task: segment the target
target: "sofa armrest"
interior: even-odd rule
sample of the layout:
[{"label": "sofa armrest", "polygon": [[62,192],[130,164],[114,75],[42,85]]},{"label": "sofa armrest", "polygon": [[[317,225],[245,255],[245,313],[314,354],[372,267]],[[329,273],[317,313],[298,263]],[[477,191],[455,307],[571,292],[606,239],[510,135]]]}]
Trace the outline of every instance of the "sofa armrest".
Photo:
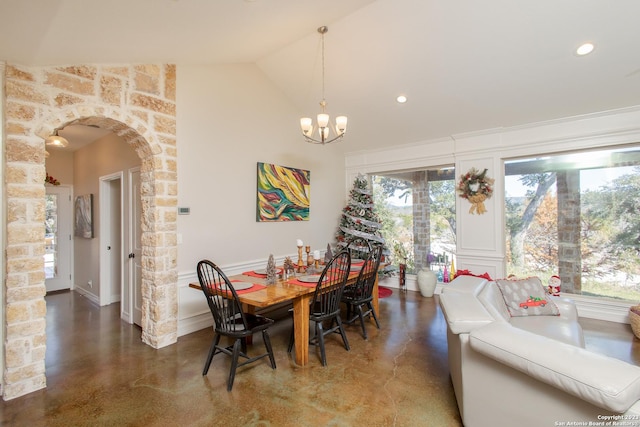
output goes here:
[{"label": "sofa armrest", "polygon": [[560,342],[516,328],[505,322],[495,322],[474,330],[470,334],[470,345],[473,350],[510,367],[599,407],[618,413],[624,413],[640,399],[640,368],[616,359],[594,353],[582,348]]},{"label": "sofa armrest", "polygon": [[578,321],[578,314],[576,306],[573,300],[566,298],[554,296],[549,296],[558,308],[560,312],[560,316],[568,320]]},{"label": "sofa armrest", "polygon": [[495,320],[487,311],[477,298],[471,293],[448,292],[440,295],[440,304],[446,321],[451,332],[455,334],[468,333],[476,328],[487,325]]},{"label": "sofa armrest", "polygon": [[480,292],[487,282],[487,280],[479,277],[466,275],[461,275],[463,276],[458,276],[452,281],[447,284],[443,288],[443,293],[450,292],[470,293],[476,295]]}]

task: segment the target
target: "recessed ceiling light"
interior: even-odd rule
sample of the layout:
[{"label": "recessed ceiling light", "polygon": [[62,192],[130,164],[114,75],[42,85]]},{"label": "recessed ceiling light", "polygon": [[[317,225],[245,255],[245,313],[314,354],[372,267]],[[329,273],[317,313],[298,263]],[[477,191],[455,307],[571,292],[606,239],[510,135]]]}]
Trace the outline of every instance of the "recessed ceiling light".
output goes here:
[{"label": "recessed ceiling light", "polygon": [[594,50],[594,45],[591,43],[584,43],[576,49],[576,54],[580,56],[582,56],[586,55],[590,53]]},{"label": "recessed ceiling light", "polygon": [[400,103],[406,103],[407,101],[407,97],[403,95],[399,95],[396,99],[397,102]]}]

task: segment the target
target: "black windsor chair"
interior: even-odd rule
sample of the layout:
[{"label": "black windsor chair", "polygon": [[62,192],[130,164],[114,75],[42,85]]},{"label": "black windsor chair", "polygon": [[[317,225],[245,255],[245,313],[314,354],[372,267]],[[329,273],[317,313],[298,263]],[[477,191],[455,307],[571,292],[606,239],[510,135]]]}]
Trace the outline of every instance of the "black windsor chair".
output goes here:
[{"label": "black windsor chair", "polygon": [[360,262],[369,258],[372,248],[370,242],[366,239],[362,237],[355,237],[347,243],[345,249],[349,252],[351,259],[352,264]]},{"label": "black windsor chair", "polygon": [[[350,347],[345,333],[340,314],[340,302],[350,270],[350,254],[346,251],[342,251],[332,258],[326,265],[321,274],[311,301],[309,319],[315,323],[315,335],[310,337],[309,344],[320,348],[322,365],[326,366],[325,336],[331,333],[340,333],[345,349],[349,351]],[[294,331],[292,330],[289,344],[288,352],[292,351],[294,344]],[[329,321],[329,328],[325,330],[324,323]]]},{"label": "black windsor chair", "polygon": [[371,249],[364,259],[364,263],[359,273],[358,278],[355,284],[346,288],[342,297],[342,302],[346,303],[347,313],[346,324],[351,324],[359,319],[364,339],[368,339],[365,323],[365,317],[372,316],[378,329],[380,329],[380,325],[373,304],[373,291],[383,250],[383,245],[377,245]]},{"label": "black windsor chair", "polygon": [[[203,260],[197,263],[197,272],[200,285],[205,295],[214,320],[214,328],[215,334],[203,370],[203,376],[207,374],[213,358],[217,353],[224,353],[232,358],[227,387],[228,392],[232,389],[237,368],[256,361],[267,356],[269,357],[272,369],[277,369],[268,331],[268,328],[275,322],[271,319],[261,316],[243,312],[235,289],[230,281],[218,266],[208,260]],[[266,349],[266,353],[251,357],[247,355],[247,338],[261,330]],[[220,345],[220,340],[222,336],[228,337],[234,340],[232,345],[225,347]],[[246,359],[239,364],[239,357]]]}]

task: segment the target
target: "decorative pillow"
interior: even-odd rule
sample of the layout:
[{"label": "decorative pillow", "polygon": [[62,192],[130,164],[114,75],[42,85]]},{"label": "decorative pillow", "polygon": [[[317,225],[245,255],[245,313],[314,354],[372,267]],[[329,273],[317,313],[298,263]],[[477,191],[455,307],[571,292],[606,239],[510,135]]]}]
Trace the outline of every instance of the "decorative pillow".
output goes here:
[{"label": "decorative pillow", "polygon": [[501,292],[510,315],[515,317],[545,315],[550,316],[558,316],[560,313],[558,308],[550,298],[538,277],[532,277],[525,279],[517,280],[497,279],[496,283]]}]

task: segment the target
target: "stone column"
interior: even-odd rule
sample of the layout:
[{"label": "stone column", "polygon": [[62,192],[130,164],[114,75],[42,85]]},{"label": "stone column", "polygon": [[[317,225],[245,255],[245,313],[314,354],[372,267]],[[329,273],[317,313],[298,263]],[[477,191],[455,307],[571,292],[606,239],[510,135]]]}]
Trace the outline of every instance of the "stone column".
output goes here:
[{"label": "stone column", "polygon": [[581,241],[580,234],[581,229],[580,218],[580,170],[571,170],[567,171],[557,172],[558,218],[557,222],[558,232],[558,269],[562,284],[561,291],[565,292],[581,294],[581,256],[580,245]]},{"label": "stone column", "polygon": [[429,192],[429,185],[426,171],[413,172],[413,186],[412,190],[413,200],[413,229],[414,243],[415,273],[422,268],[427,266],[427,258],[430,248],[430,215]]}]

